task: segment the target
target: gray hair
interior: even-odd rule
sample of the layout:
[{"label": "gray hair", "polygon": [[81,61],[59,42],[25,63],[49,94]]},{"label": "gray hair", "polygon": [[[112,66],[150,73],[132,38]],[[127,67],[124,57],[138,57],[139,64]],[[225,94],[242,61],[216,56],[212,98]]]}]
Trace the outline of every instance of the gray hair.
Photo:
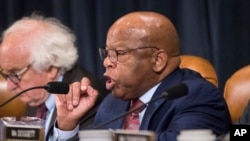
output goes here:
[{"label": "gray hair", "polygon": [[52,66],[59,68],[62,73],[69,70],[73,67],[76,62],[78,58],[78,53],[75,44],[76,37],[70,29],[61,23],[58,19],[50,17],[51,18],[45,18],[43,15],[33,14],[29,17],[24,17],[20,20],[16,21],[14,24],[3,33],[3,39],[8,35],[14,32],[18,33],[19,32],[28,32],[32,31],[32,37],[22,37],[25,38],[29,38],[25,43],[30,51],[30,56],[29,60],[35,70],[40,71],[40,72],[46,70]]}]

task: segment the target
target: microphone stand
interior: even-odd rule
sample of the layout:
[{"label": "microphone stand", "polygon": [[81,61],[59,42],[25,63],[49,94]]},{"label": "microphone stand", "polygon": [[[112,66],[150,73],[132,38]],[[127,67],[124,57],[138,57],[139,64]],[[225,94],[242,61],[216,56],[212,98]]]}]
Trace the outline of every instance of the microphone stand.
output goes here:
[{"label": "microphone stand", "polygon": [[134,109],[128,111],[119,115],[114,118],[107,121],[94,127],[93,129],[98,129],[104,126],[105,125],[106,125],[115,121],[131,113],[140,109],[144,107],[144,108],[148,106],[148,104],[149,104],[155,101],[164,97],[167,97],[164,95],[160,95],[160,96],[153,99]]},{"label": "microphone stand", "polygon": [[46,91],[50,93],[63,94],[67,94],[69,90],[69,84],[64,82],[61,82],[53,81],[48,83],[44,86],[37,86],[26,89],[20,92],[11,98],[1,104],[0,103],[0,108],[17,97],[22,94],[30,90],[37,89],[43,89],[48,90]]},{"label": "microphone stand", "polygon": [[30,90],[35,89],[41,89],[46,87],[44,86],[38,86],[36,87],[32,87],[28,89],[22,91],[17,94],[11,98],[1,104],[0,107],[4,106],[6,104],[14,99],[20,95]]}]

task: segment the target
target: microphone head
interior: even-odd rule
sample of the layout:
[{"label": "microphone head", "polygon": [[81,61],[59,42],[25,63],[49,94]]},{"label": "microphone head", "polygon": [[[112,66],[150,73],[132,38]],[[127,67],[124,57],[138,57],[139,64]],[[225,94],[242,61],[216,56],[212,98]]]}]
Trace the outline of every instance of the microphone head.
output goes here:
[{"label": "microphone head", "polygon": [[188,88],[186,84],[182,83],[177,85],[176,85],[172,87],[166,89],[162,94],[162,96],[168,99],[174,99],[187,95],[188,91]]},{"label": "microphone head", "polygon": [[69,84],[64,82],[61,82],[53,81],[46,84],[48,85],[45,85],[45,89],[50,93],[61,94],[67,94],[69,90]]}]

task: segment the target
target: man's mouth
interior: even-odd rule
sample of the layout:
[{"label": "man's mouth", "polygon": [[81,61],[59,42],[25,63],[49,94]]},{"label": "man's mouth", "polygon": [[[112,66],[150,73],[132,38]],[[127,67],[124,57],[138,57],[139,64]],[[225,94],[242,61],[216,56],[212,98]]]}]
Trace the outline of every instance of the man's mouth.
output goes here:
[{"label": "man's mouth", "polygon": [[107,80],[106,81],[106,87],[108,90],[112,90],[115,84],[116,83],[112,80],[113,79],[107,76],[105,76]]}]

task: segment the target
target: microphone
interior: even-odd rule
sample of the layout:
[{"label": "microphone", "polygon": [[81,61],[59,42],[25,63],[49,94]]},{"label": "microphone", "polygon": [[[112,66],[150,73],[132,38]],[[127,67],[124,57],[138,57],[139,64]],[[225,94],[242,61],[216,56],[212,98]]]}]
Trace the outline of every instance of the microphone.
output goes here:
[{"label": "microphone", "polygon": [[188,91],[187,85],[183,83],[176,85],[172,87],[168,88],[159,96],[155,98],[154,98],[147,102],[143,104],[143,105],[136,108],[128,111],[119,115],[116,117],[103,123],[96,126],[95,125],[93,129],[98,129],[121,118],[127,115],[140,109],[144,107],[145,107],[149,106],[147,105],[158,100],[164,98],[168,100],[171,100],[176,99],[183,96],[187,95]]},{"label": "microphone", "polygon": [[45,90],[48,90],[46,91],[50,93],[63,94],[67,94],[69,91],[69,84],[65,82],[52,81],[52,82],[47,83],[44,87]]},{"label": "microphone", "polygon": [[63,94],[67,94],[69,90],[69,84],[64,82],[61,82],[54,81],[50,82],[43,86],[37,86],[26,89],[18,93],[17,94],[6,101],[0,104],[0,108],[1,107],[5,105],[20,95],[30,90],[37,89],[44,89],[48,92],[50,93]]}]

